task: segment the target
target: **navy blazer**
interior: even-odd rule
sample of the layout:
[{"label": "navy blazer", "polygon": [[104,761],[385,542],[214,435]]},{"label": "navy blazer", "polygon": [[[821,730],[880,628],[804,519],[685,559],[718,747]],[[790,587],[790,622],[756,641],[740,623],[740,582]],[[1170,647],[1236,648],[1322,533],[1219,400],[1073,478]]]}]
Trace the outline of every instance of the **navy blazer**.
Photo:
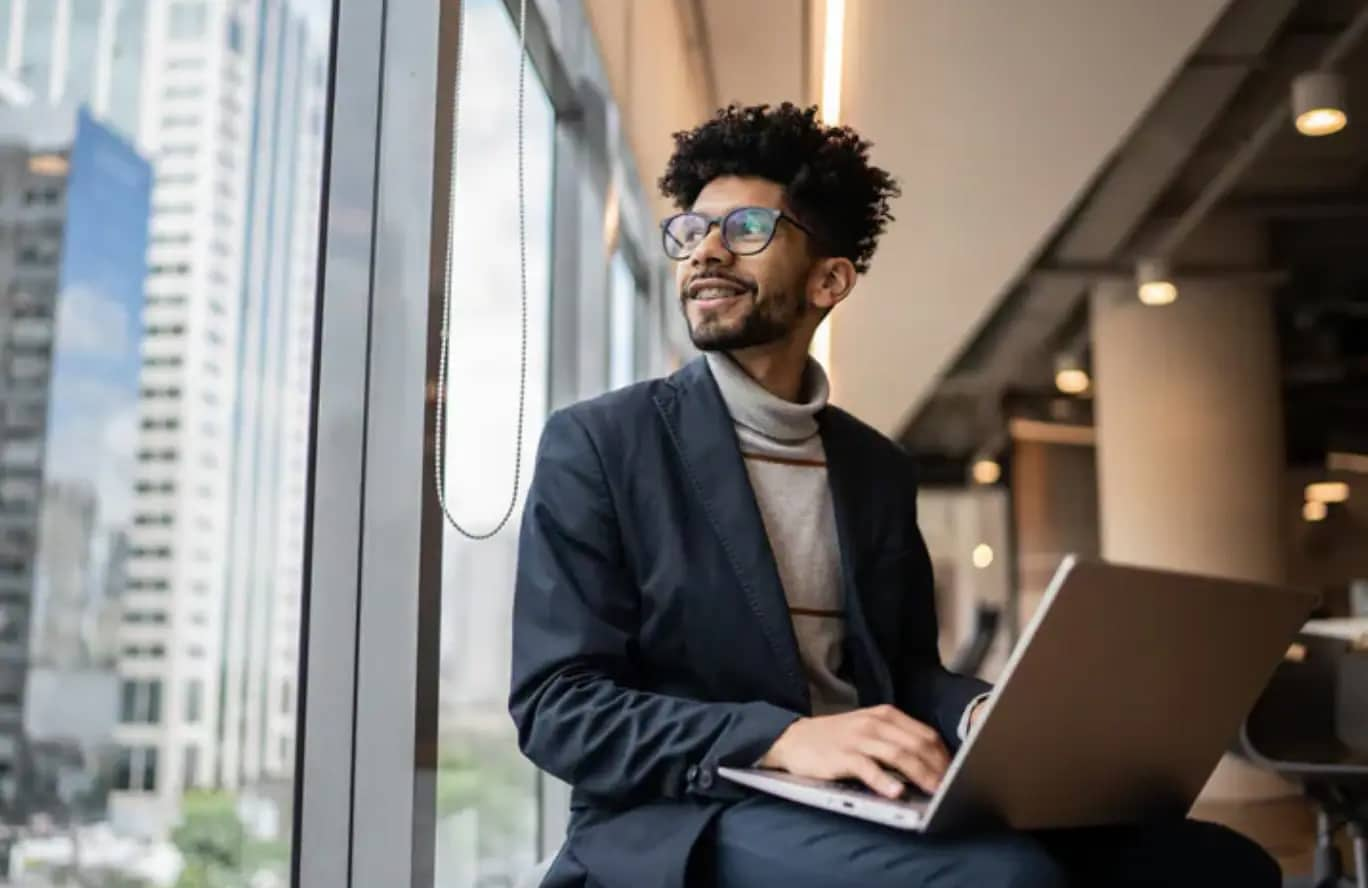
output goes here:
[{"label": "navy blazer", "polygon": [[[718,766],[753,766],[791,722],[810,711],[809,695],[781,583],[728,413],[706,362],[699,358],[669,378],[642,383],[557,412],[546,422],[522,524],[515,593],[510,707],[522,750],[533,763],[574,786],[568,839],[545,885],[639,888],[684,886],[690,853],[719,809],[742,791],[716,775]],[[834,505],[848,624],[844,666],[863,706],[890,703],[937,729],[953,750],[957,725],[968,702],[989,686],[946,671],[939,658],[931,565],[916,519],[916,481],[912,459],[889,440],[839,409],[830,406],[818,414]]]}]

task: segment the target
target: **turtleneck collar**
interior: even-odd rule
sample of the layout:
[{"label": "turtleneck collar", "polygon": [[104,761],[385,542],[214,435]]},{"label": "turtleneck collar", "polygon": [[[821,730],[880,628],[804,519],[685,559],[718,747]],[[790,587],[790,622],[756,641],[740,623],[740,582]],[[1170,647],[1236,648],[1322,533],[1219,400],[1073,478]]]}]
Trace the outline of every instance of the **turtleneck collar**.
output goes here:
[{"label": "turtleneck collar", "polygon": [[829,382],[821,365],[811,358],[807,360],[798,402],[789,402],[771,393],[749,375],[735,359],[723,352],[706,352],[705,358],[734,422],[777,441],[795,444],[813,437],[819,430],[816,415],[826,407],[829,394]]}]

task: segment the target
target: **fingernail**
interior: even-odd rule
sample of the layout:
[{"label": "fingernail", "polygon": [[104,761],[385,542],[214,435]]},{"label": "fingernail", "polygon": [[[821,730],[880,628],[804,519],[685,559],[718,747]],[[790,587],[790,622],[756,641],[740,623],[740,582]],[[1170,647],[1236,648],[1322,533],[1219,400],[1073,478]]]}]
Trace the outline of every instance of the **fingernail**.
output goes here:
[{"label": "fingernail", "polygon": [[903,788],[901,784],[895,781],[890,781],[885,784],[885,793],[889,795],[897,795],[901,794]]}]

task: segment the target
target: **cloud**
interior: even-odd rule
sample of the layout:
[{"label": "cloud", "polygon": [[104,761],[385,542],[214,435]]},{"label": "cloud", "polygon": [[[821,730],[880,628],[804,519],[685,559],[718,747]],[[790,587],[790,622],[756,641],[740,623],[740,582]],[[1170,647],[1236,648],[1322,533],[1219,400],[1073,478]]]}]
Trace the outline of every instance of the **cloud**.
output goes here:
[{"label": "cloud", "polygon": [[59,295],[56,331],[56,347],[61,353],[121,360],[126,359],[131,346],[129,313],[123,305],[94,286],[83,283],[69,286]]}]

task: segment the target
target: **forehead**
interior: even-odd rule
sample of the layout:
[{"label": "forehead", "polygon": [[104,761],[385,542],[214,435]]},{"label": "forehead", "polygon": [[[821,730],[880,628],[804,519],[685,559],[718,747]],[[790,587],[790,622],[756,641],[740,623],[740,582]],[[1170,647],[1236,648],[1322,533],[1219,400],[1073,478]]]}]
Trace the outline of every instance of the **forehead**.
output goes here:
[{"label": "forehead", "polygon": [[693,211],[709,214],[719,214],[739,206],[757,206],[780,208],[784,207],[782,186],[769,180],[751,177],[724,176],[712,180],[702,189],[694,203]]}]

